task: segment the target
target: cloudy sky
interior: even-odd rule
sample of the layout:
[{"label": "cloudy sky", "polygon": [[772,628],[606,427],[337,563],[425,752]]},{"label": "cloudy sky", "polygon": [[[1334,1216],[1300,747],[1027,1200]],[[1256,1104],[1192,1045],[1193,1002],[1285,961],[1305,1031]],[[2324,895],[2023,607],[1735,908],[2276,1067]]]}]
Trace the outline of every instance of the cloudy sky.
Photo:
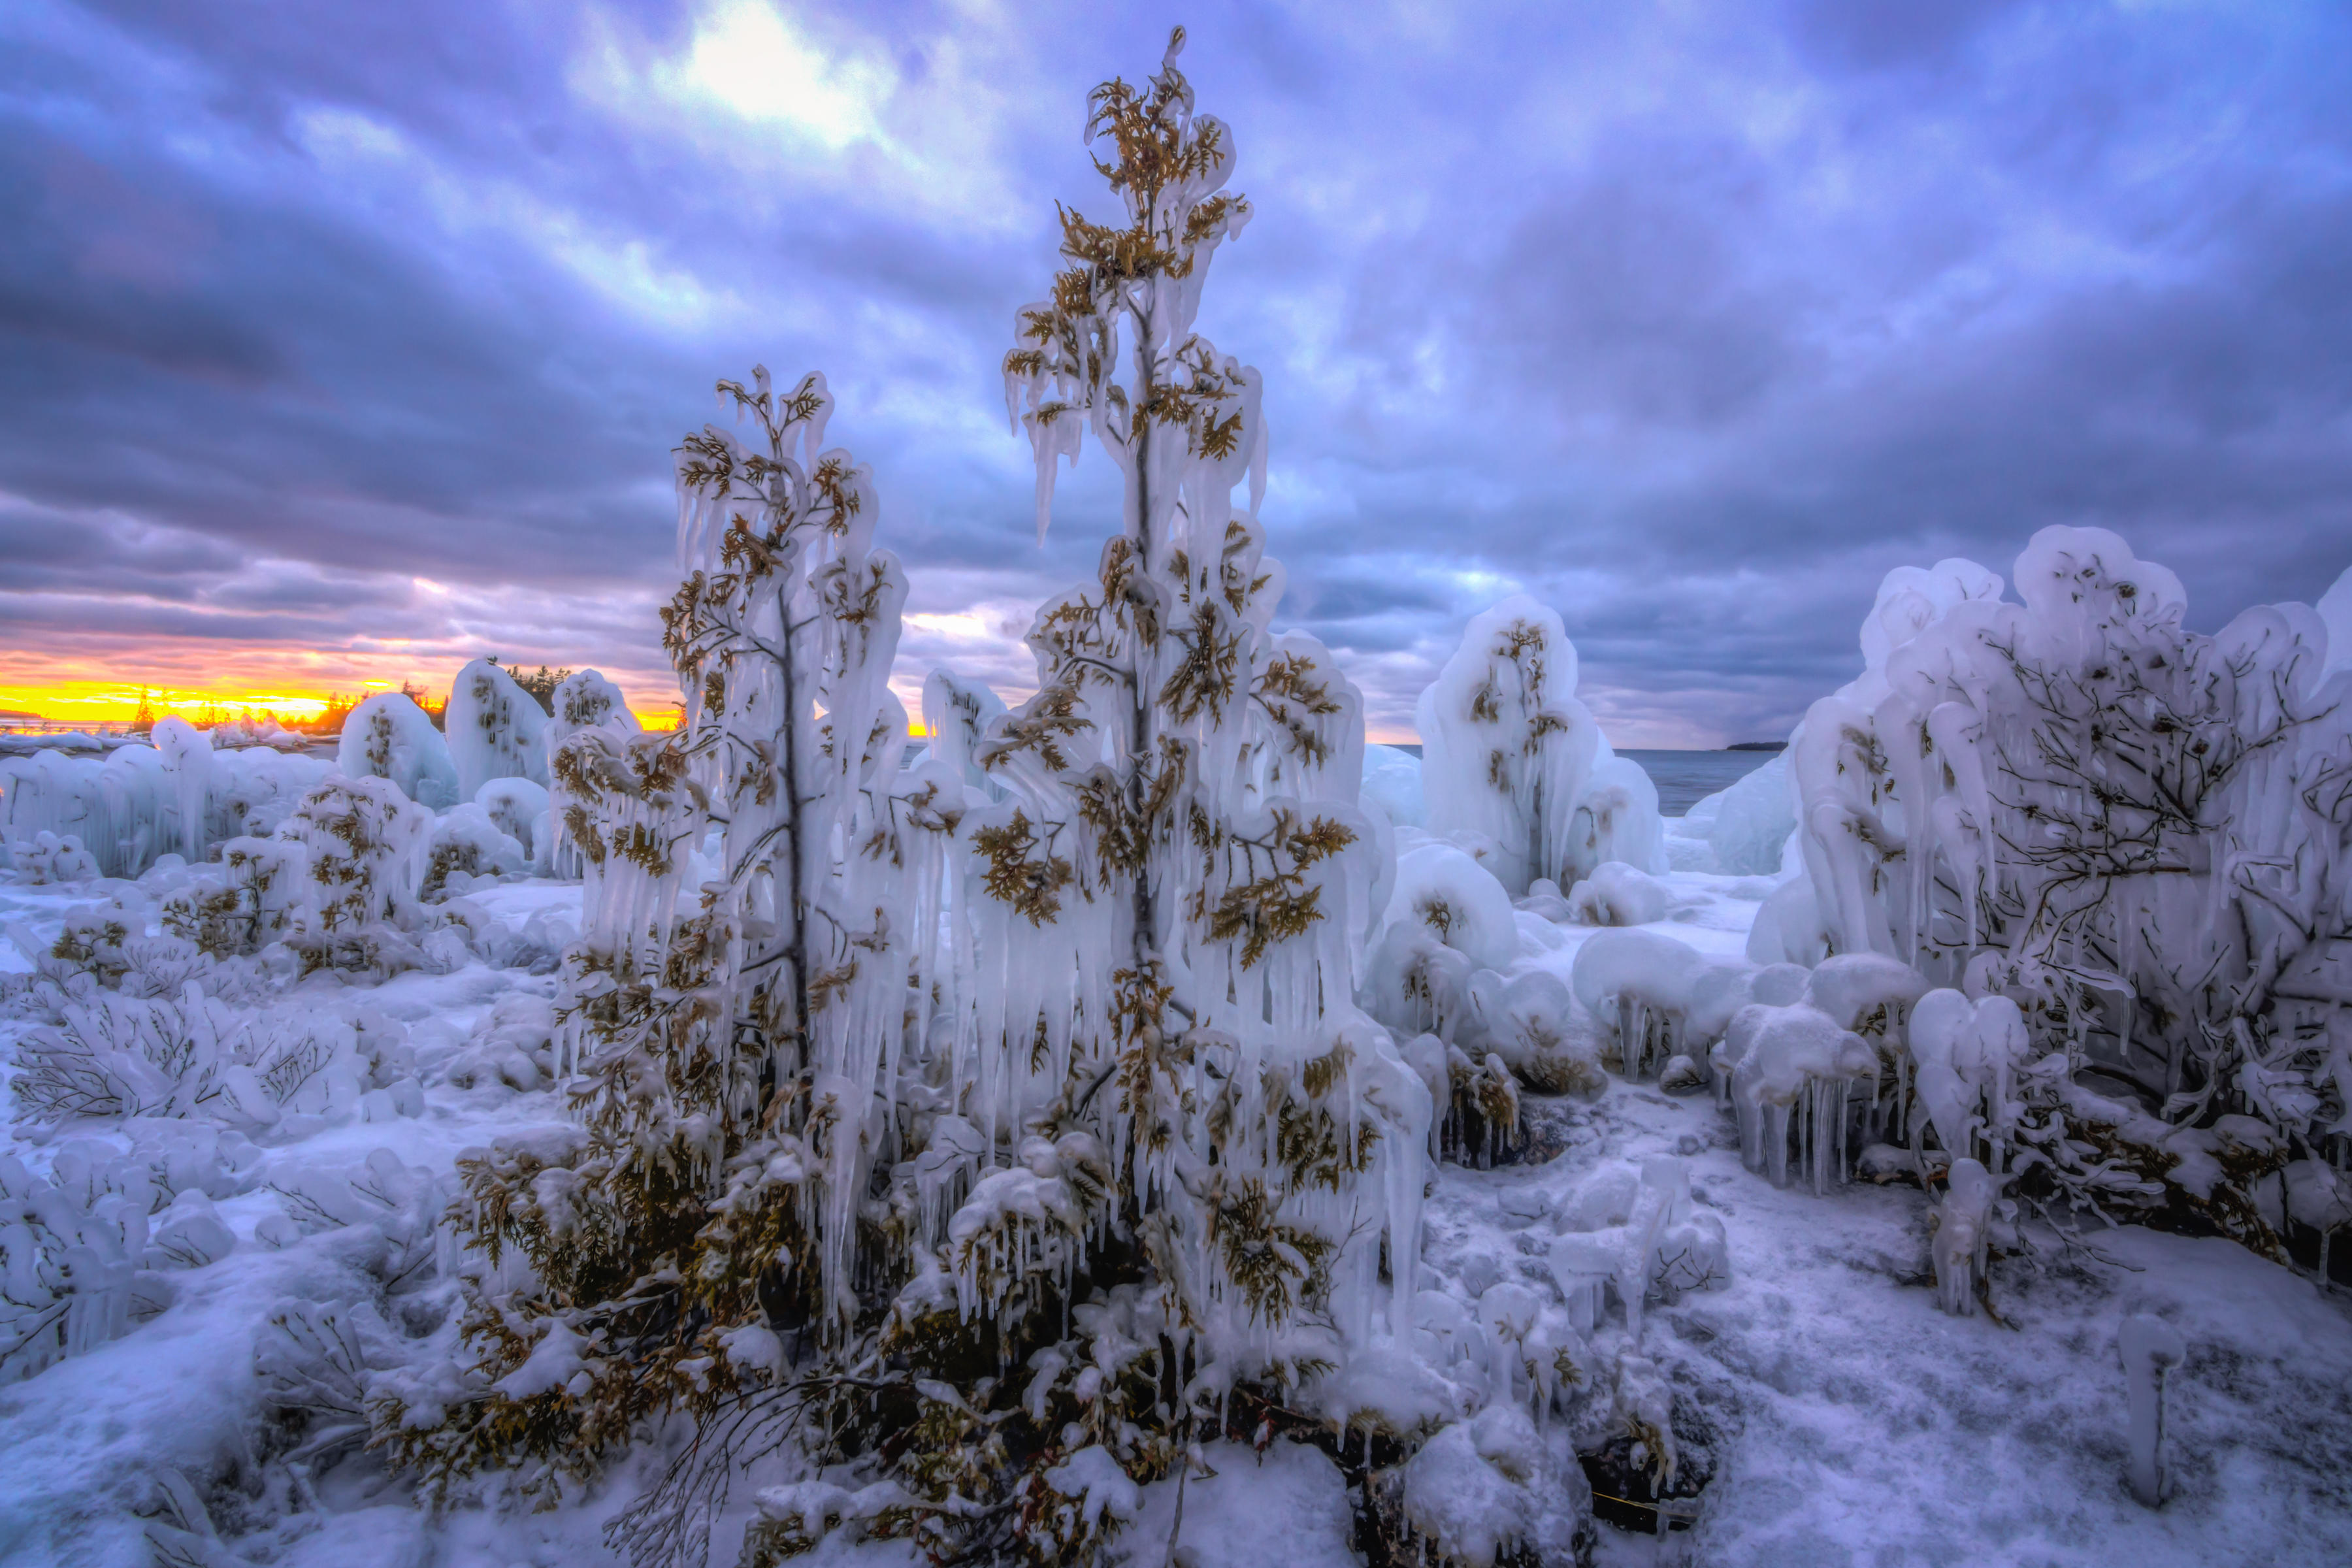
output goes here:
[{"label": "cloudy sky", "polygon": [[815,5],[731,0],[673,6],[11,0],[0,19],[0,706],[52,708],[127,687],[282,696],[446,676],[475,654],[606,668],[651,712],[667,697],[652,607],[669,584],[669,450],[724,374],[824,368],[841,404],[832,431],[877,468],[885,525],[916,584],[901,685],[940,661],[1023,689],[1016,634],[1046,588],[1087,574],[1109,515],[1099,452],[1071,476],[1048,543],[1034,541],[1025,443],[1006,432],[997,369],[1014,310],[1051,276],[1054,200],[1106,207],[1078,135],[1091,83],[1150,71],[1175,19],[1201,104],[1233,125],[1256,220],[1217,260],[1202,328],[1266,374],[1275,471],[1264,513],[1291,583],[1284,618],[1328,642],[1365,689],[1375,734],[1407,734],[1412,700],[1474,610],[1516,588],[1555,605],[1581,649],[1585,692],[1620,744],[1706,744],[1782,733],[1809,700],[1858,668],[1853,632],[1887,567],[1965,553],[2000,570],[2048,522],[2104,523],[2182,574],[2203,626],[2256,601],[2316,597],[2352,558],[2352,26],[2342,5],[1724,0],[1662,5]]}]

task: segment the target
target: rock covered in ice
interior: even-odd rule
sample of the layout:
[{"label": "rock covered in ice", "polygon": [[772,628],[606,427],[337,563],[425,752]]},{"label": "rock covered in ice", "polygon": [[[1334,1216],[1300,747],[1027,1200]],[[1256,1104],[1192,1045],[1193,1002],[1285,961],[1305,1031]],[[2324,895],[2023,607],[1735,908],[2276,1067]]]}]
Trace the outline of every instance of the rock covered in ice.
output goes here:
[{"label": "rock covered in ice", "polygon": [[454,681],[444,714],[445,735],[457,779],[457,800],[474,801],[484,784],[497,778],[526,778],[544,787],[548,781],[548,762],[543,737],[550,715],[506,670],[489,659],[478,659],[465,666]]},{"label": "rock covered in ice", "polygon": [[1781,752],[1725,789],[1695,803],[1683,820],[1683,835],[1704,840],[1710,851],[1710,864],[1703,868],[1726,876],[1771,876],[1780,874],[1797,823],[1787,752]]},{"label": "rock covered in ice", "polygon": [[1811,879],[1800,874],[1782,884],[1765,899],[1751,925],[1745,950],[1748,960],[1761,965],[1792,964],[1808,967],[1822,963],[1829,954],[1829,939]]},{"label": "rock covered in ice", "polygon": [[380,692],[364,699],[346,718],[338,746],[336,768],[350,779],[388,779],[409,798],[430,810],[443,810],[463,799],[449,747],[423,710],[404,692]]}]

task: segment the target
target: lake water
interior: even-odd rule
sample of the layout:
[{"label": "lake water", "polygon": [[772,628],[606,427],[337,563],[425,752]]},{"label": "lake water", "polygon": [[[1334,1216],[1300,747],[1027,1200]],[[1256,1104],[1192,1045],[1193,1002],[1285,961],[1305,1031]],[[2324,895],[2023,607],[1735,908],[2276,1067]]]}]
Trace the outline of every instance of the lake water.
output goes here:
[{"label": "lake water", "polygon": [[1617,753],[1639,763],[1659,791],[1661,815],[1679,817],[1699,799],[1726,788],[1770,760],[1777,753],[1758,752],[1649,750],[1622,749]]},{"label": "lake water", "polygon": [[[1683,816],[1699,799],[1722,790],[1770,760],[1776,752],[1756,752],[1621,749],[1617,753],[1637,762],[1658,788],[1661,815],[1671,817]],[[1409,743],[1397,748],[1419,756],[1421,745]]]}]

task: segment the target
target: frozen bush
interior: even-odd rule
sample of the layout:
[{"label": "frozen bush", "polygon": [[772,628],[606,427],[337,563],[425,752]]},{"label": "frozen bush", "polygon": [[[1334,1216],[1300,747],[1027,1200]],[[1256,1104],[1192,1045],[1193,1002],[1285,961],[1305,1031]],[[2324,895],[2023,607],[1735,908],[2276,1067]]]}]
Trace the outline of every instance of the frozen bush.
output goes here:
[{"label": "frozen bush", "polygon": [[408,945],[397,928],[418,923],[417,899],[434,817],[384,778],[334,776],[306,798],[280,829],[280,837],[308,849],[310,886],[289,942],[311,967],[378,968],[391,952]]},{"label": "frozen bush", "polygon": [[79,837],[71,835],[59,836],[44,829],[32,836],[30,842],[11,846],[14,880],[36,886],[63,884],[94,879],[101,874],[96,859],[89,853]]},{"label": "frozen bush", "polygon": [[494,829],[517,842],[524,859],[535,869],[547,867],[552,850],[549,790],[541,785],[524,778],[500,778],[483,784],[472,802],[486,812]]},{"label": "frozen bush", "polygon": [[339,742],[336,767],[351,780],[387,779],[411,800],[435,812],[469,797],[459,791],[458,776],[446,741],[420,707],[403,692],[379,692],[365,699],[347,716]]},{"label": "frozen bush", "polygon": [[309,850],[300,843],[284,839],[240,837],[221,844],[217,862],[194,870],[184,884],[165,894],[157,904],[162,931],[191,944],[196,951],[216,959],[251,954],[282,939],[295,927],[315,892]]},{"label": "frozen bush", "polygon": [[[32,1175],[14,1155],[0,1154],[0,1384],[32,1376],[62,1358],[93,1352],[169,1307],[173,1295],[170,1284],[149,1266],[149,1215],[154,1194],[145,1176],[103,1147],[68,1146],[58,1153],[52,1180]],[[109,1181],[120,1177],[129,1192]]]},{"label": "frozen bush", "polygon": [[1576,884],[1566,900],[1569,918],[1579,924],[1628,928],[1665,920],[1671,897],[1661,880],[1621,861],[1612,860],[1597,865],[1587,879]]},{"label": "frozen bush", "polygon": [[429,900],[467,892],[477,881],[492,881],[525,874],[529,861],[521,844],[500,829],[488,810],[471,802],[453,808],[433,821],[418,890],[420,898]]},{"label": "frozen bush", "polygon": [[462,1089],[500,1084],[518,1091],[530,1091],[551,1084],[557,1074],[554,1040],[557,1024],[553,1005],[543,998],[519,992],[502,995],[460,1052],[448,1064],[442,1074],[448,1082]]},{"label": "frozen bush", "polygon": [[1472,618],[1456,650],[1416,704],[1416,725],[1424,744],[1421,781],[1430,830],[1444,837],[1467,831],[1493,843],[1493,871],[1514,897],[1539,877],[1570,887],[1603,859],[1623,859],[1651,872],[1666,869],[1654,789],[1636,764],[1611,754],[1589,710],[1576,699],[1577,657],[1557,614],[1529,597],[1518,595]]},{"label": "frozen bush", "polygon": [[[2171,1202],[2267,1251],[2280,1244],[2248,1187],[2313,1136],[2326,1095],[2332,1037],[2351,991],[2352,922],[2341,889],[2352,878],[2352,687],[2333,674],[2326,618],[2302,605],[2255,606],[2213,636],[2189,631],[2180,582],[2104,530],[2053,528],[2038,532],[2016,563],[2017,603],[2004,603],[2000,577],[1965,561],[1889,574],[1864,630],[1864,674],[1810,710],[1788,752],[1801,806],[1801,846],[1823,939],[1838,953],[1886,953],[1974,996],[1999,991],[2018,1003],[2037,1058],[2063,1051],[2057,1070],[2034,1077],[2020,1133],[2042,1152],[2032,1177],[2084,1204],[2100,1201],[2095,1162],[2072,1159],[2057,1129],[2084,1069],[2129,1088],[2155,1119],[2105,1118],[2124,1163],[2166,1174]],[[2208,1133],[2231,1115],[2256,1116],[2276,1130],[2273,1152],[2215,1188],[2168,1157],[2179,1129]],[[1755,935],[1791,957],[1811,942],[1810,920],[1786,919]]]},{"label": "frozen bush", "polygon": [[523,778],[545,786],[548,781],[548,759],[543,735],[551,716],[493,660],[478,659],[467,664],[455,679],[443,717],[446,742],[456,777],[455,801],[474,802],[487,784],[499,779]]},{"label": "frozen bush", "polygon": [[131,1117],[195,1117],[256,1131],[276,1124],[284,1111],[324,1112],[351,1106],[358,1097],[362,1071],[352,1026],[327,1016],[252,1013],[206,996],[192,983],[176,999],[148,999],[100,991],[61,1005],[62,1023],[34,1027],[18,1046],[18,1072],[10,1085],[21,1117],[40,1123]]},{"label": "frozen bush", "polygon": [[1004,703],[986,683],[943,669],[934,669],[926,679],[922,707],[931,753],[968,786],[980,789],[992,799],[1003,799],[1005,790],[976,760],[992,725],[1007,712]]},{"label": "frozen bush", "polygon": [[1394,1484],[1408,1538],[1444,1568],[1496,1568],[1499,1563],[1530,1562],[1559,1568],[1580,1560],[1580,1541],[1591,1528],[1591,1489],[1562,1431],[1541,1432],[1520,1405],[1497,1402],[1469,1419],[1446,1426],[1407,1460]]},{"label": "frozen bush", "polygon": [[[591,829],[600,795],[576,763],[570,773],[562,763],[562,752],[583,733],[593,733],[598,740],[584,743],[579,758],[621,756],[643,729],[617,687],[597,671],[586,668],[560,683],[552,698],[553,712],[541,734],[547,759],[549,842],[544,854],[551,874],[571,879],[583,879],[591,867],[578,835]],[[604,847],[600,838],[596,845],[600,859]]]},{"label": "frozen bush", "polygon": [[1570,994],[1567,985],[1549,972],[1533,971],[1506,980],[1490,970],[1475,973],[1470,984],[1471,1007],[1479,1037],[1522,1082],[1539,1092],[1596,1094],[1606,1086],[1606,1077],[1588,1046],[1571,1037]]},{"label": "frozen bush", "polygon": [[1510,897],[1500,881],[1463,850],[1444,842],[1423,840],[1400,853],[1385,921],[1386,931],[1401,926],[1461,952],[1475,968],[1500,970],[1509,967],[1517,955],[1518,938]]}]

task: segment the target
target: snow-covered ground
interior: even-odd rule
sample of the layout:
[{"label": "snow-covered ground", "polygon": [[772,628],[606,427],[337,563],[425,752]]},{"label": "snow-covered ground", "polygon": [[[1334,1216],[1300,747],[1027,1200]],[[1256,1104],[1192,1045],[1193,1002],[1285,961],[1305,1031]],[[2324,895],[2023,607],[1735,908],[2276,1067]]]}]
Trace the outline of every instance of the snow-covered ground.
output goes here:
[{"label": "snow-covered ground", "polygon": [[[1939,1312],[1927,1255],[1926,1196],[1910,1185],[1780,1190],[1741,1167],[1733,1121],[1710,1098],[1613,1080],[1597,1102],[1528,1099],[1525,1118],[1540,1162],[1440,1171],[1428,1209],[1421,1286],[1470,1302],[1499,1279],[1550,1290],[1549,1246],[1565,1215],[1657,1153],[1685,1157],[1696,1204],[1721,1217],[1729,1242],[1730,1280],[1650,1308],[1643,1346],[1675,1391],[1685,1465],[1709,1473],[1694,1530],[1661,1539],[1601,1529],[1601,1563],[2245,1564],[2352,1561],[2352,1316],[2343,1300],[2229,1243],[2123,1229],[2067,1240],[2028,1227],[2031,1252],[1995,1262],[1989,1319]],[[404,1025],[424,1087],[422,1114],[292,1122],[215,1205],[236,1245],[216,1262],[172,1273],[173,1304],[122,1336],[0,1390],[0,1563],[131,1564],[159,1560],[150,1536],[203,1564],[587,1564],[610,1561],[600,1526],[628,1500],[642,1458],[625,1461],[599,1493],[547,1514],[467,1508],[433,1521],[363,1453],[293,1461],[264,1439],[284,1387],[268,1377],[273,1317],[339,1313],[361,1342],[433,1332],[445,1295],[385,1291],[385,1228],[322,1219],[300,1196],[367,1174],[373,1153],[442,1176],[467,1147],[562,1120],[557,1094],[468,1070],[504,997],[554,995],[553,974],[476,962],[347,994]],[[1182,1501],[1180,1562],[1305,1568],[1358,1561],[1342,1472],[1320,1449],[1277,1442],[1262,1458],[1240,1444],[1212,1444]],[[2168,1318],[2189,1346],[2171,1384],[2168,1457],[2176,1494],[2158,1510],[2140,1507],[2126,1486],[2126,1394],[2117,1326],[2137,1310]],[[1769,881],[1676,873],[1669,917],[1648,927],[1710,952],[1737,954]],[[521,880],[471,895],[489,919],[518,932],[533,914],[577,915],[577,885]],[[72,1152],[131,1151],[142,1129],[100,1125],[40,1140],[12,1129],[5,1148],[37,1176]],[[89,888],[0,885],[0,918],[45,941]],[[1139,1564],[1165,1562],[1178,1508],[1173,1481],[1148,1488],[1126,1542]],[[1590,928],[1522,920],[1520,964],[1567,976]],[[808,1562],[909,1563],[908,1547],[834,1543]],[[0,1019],[0,1066],[12,1072],[26,1018]],[[310,981],[331,1003],[341,982]]]}]

